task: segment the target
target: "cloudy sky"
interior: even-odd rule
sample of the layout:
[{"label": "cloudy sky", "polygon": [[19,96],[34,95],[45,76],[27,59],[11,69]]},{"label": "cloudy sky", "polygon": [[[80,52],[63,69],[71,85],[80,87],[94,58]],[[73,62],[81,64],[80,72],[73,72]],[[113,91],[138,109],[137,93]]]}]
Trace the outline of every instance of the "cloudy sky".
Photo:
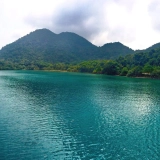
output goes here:
[{"label": "cloudy sky", "polygon": [[160,1],[158,0],[0,0],[0,48],[37,29],[43,28],[47,28],[54,32],[58,34],[58,33],[67,31],[76,33],[82,36],[97,46],[101,46],[106,43],[118,41],[129,47],[133,49],[143,49],[148,47],[156,43],[160,42]]}]

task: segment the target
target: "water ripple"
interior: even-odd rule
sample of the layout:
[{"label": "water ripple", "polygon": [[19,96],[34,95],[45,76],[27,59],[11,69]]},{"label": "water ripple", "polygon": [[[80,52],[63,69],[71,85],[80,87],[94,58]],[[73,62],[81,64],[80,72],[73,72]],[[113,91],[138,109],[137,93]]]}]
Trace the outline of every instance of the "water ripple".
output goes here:
[{"label": "water ripple", "polygon": [[106,76],[74,73],[59,73],[27,71],[1,71],[0,74],[0,144],[0,159],[6,160],[29,159],[49,160],[56,159],[66,159],[64,160],[79,159],[85,160],[92,159],[96,159],[100,160],[107,159],[124,160],[129,159],[151,159],[158,160],[160,157],[160,132],[160,108],[159,104],[160,100],[160,83],[158,80],[140,79],[134,79],[119,77]]}]

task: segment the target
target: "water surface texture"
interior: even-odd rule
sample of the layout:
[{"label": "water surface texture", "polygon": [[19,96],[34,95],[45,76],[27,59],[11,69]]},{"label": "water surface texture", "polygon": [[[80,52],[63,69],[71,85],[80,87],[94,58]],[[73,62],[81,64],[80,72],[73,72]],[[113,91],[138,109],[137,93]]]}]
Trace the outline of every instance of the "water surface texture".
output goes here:
[{"label": "water surface texture", "polygon": [[92,159],[93,160],[160,160],[160,81],[156,80],[118,77],[99,75],[72,73],[44,72],[32,71],[0,71],[0,159],[3,160],[77,160],[81,159],[86,160]]}]

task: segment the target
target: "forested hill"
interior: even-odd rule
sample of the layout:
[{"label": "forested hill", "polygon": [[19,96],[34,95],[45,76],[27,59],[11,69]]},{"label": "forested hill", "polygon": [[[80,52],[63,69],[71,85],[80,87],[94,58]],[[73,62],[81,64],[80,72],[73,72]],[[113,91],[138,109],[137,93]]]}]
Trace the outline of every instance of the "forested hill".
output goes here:
[{"label": "forested hill", "polygon": [[21,69],[32,70],[64,70],[74,72],[85,72],[103,74],[116,75],[137,77],[141,76],[146,77],[160,78],[160,42],[144,50],[135,51],[125,46],[119,42],[111,43],[106,44],[101,47],[97,47],[82,37],[74,33],[69,32],[65,32],[58,34],[56,34],[46,29],[41,29],[33,32],[4,47],[0,51],[0,70],[13,69],[17,70]]},{"label": "forested hill", "polygon": [[4,47],[0,50],[0,60],[10,61],[14,63],[20,63],[26,65],[26,63],[33,63],[41,61],[49,63],[54,63],[61,62],[65,63],[78,62],[86,60],[105,59],[110,59],[115,58],[129,54],[134,52],[131,49],[118,42],[114,43],[105,44],[104,46],[100,47],[95,46],[84,38],[74,33],[69,32],[65,32],[58,34],[56,34],[47,29],[39,29],[31,33]]},{"label": "forested hill", "polygon": [[135,52],[130,48],[126,46],[125,46],[119,42],[114,42],[116,43],[108,43],[104,45],[100,48],[101,52],[100,51],[101,56],[107,59],[107,57],[110,57],[110,59],[114,59],[120,56],[124,56],[130,53],[130,54]]},{"label": "forested hill", "polygon": [[126,76],[137,77],[145,77],[160,78],[160,48],[158,49],[152,49],[151,51],[147,52],[141,52],[133,54],[128,55],[123,57],[119,57],[118,59],[114,60],[102,60],[86,61],[73,65],[67,66],[67,71],[95,73],[101,74],[116,75]]},{"label": "forested hill", "polygon": [[160,43],[157,43],[145,49],[141,50],[136,50],[135,53],[144,52],[148,52],[152,50],[159,49],[160,49]]},{"label": "forested hill", "polygon": [[34,62],[37,61],[41,61],[53,63],[60,62],[68,62],[86,60],[90,59],[91,55],[91,51],[94,52],[96,51],[97,47],[93,45],[89,42],[83,38],[73,33],[66,32],[57,35],[50,31],[46,29],[41,29],[33,32],[4,47],[0,51],[0,58],[6,60],[19,62],[26,61]]},{"label": "forested hill", "polygon": [[150,47],[144,50],[146,51],[150,51],[154,49],[159,49],[160,47],[160,43],[157,43],[155,44]]}]

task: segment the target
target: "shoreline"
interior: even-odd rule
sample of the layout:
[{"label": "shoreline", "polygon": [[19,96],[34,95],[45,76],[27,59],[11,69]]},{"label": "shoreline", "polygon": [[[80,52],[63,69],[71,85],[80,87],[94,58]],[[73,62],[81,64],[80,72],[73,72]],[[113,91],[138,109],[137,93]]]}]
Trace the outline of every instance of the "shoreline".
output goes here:
[{"label": "shoreline", "polygon": [[147,76],[136,76],[138,77],[134,76],[129,77],[127,76],[115,75],[111,75],[99,73],[95,73],[85,72],[75,72],[64,70],[0,70],[1,71],[37,71],[52,72],[62,72],[66,73],[64,72],[68,73],[66,72],[71,73],[81,73],[86,74],[101,75],[116,76],[129,78],[133,78],[148,79],[158,79],[156,80],[160,79],[160,78],[156,78]]},{"label": "shoreline", "polygon": [[53,72],[62,72],[75,73],[82,73],[86,74],[84,73],[89,74],[98,75],[102,75],[115,76],[123,77],[130,78],[134,78],[147,79],[158,79],[160,78],[155,78],[147,76],[136,76],[138,77],[134,76],[133,77],[131,76],[132,77],[118,75],[111,75],[99,73],[95,73],[85,72],[73,72],[65,70],[33,70],[36,71],[40,71]]}]

